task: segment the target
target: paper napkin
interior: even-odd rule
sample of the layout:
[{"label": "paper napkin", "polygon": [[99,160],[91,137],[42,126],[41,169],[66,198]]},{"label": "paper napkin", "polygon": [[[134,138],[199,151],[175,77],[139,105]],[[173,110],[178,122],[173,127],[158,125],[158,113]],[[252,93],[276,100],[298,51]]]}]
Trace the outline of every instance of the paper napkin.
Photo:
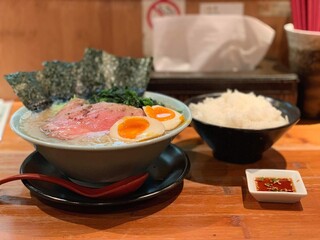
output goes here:
[{"label": "paper napkin", "polygon": [[5,101],[1,99],[0,100],[0,142],[2,139],[3,135],[7,120],[8,120],[9,115],[12,104],[12,102],[10,101]]}]

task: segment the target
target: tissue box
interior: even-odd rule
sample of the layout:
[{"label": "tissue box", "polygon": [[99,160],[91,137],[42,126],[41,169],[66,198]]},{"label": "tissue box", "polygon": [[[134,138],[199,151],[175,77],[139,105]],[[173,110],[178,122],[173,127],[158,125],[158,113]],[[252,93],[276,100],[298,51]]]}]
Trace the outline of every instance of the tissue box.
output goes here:
[{"label": "tissue box", "polygon": [[260,20],[251,16],[228,14],[209,15],[189,14],[180,16],[167,16],[153,19],[153,47],[154,69],[159,72],[173,71],[180,72],[197,72],[204,71],[208,72],[225,71],[252,71],[261,61],[264,57],[272,42],[275,35],[275,30]]},{"label": "tissue box", "polygon": [[263,60],[255,70],[240,72],[212,72],[208,73],[202,72],[182,73],[184,72],[152,72],[150,81],[147,90],[162,93],[176,98],[183,101],[190,97],[197,95],[213,92],[218,92],[225,91],[228,89],[236,89],[245,92],[250,92],[252,91],[258,94],[275,98],[289,102],[293,104],[297,104],[298,87],[298,76],[294,73],[290,72],[284,67],[271,60]]}]

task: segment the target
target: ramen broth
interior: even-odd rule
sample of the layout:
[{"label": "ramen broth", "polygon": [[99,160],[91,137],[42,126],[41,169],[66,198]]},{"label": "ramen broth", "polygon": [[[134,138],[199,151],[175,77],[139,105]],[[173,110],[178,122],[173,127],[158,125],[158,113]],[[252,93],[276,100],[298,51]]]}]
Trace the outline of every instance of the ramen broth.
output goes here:
[{"label": "ramen broth", "polygon": [[30,111],[25,112],[20,120],[20,127],[26,134],[35,138],[43,141],[55,143],[59,143],[63,142],[67,144],[74,145],[88,145],[92,144],[97,145],[97,144],[106,145],[112,145],[125,144],[117,141],[116,142],[111,139],[109,135],[109,131],[95,132],[80,136],[76,138],[68,140],[64,140],[58,139],[51,137],[49,137],[41,131],[41,126],[45,125],[50,118],[54,117],[57,113],[64,105],[55,105],[39,113]]},{"label": "ramen broth", "polygon": [[[128,144],[128,142],[135,142],[142,141],[138,137],[126,142],[119,137],[120,132],[115,133],[112,129],[111,135],[114,137],[110,137],[110,129],[106,128],[101,128],[109,130],[100,130],[87,132],[83,134],[80,134],[73,138],[62,138],[51,136],[42,128],[52,121],[55,117],[61,113],[62,109],[64,112],[70,102],[63,104],[54,104],[49,108],[39,113],[30,111],[24,113],[20,120],[20,129],[28,135],[40,140],[53,143],[62,143],[73,145],[79,145],[112,146]],[[148,136],[148,139],[160,136],[171,130],[165,128],[165,125],[175,124],[174,128],[176,127],[184,121],[183,115],[169,108],[163,107],[160,112],[155,115],[164,118],[162,122],[161,127],[158,122],[156,125],[153,121],[161,121],[161,119],[153,120],[148,119],[149,127],[144,131],[143,136]],[[136,111],[128,113],[130,117],[139,117]],[[67,119],[70,120],[71,112],[68,111],[64,113]],[[164,108],[172,115],[169,119],[166,113],[164,115]],[[163,133],[156,135],[156,131],[158,133],[160,128],[164,127]],[[108,114],[114,113],[116,108],[113,108]],[[52,125],[54,130],[59,128],[58,126]],[[88,112],[82,113],[84,115],[79,117],[85,116]],[[70,125],[62,123],[64,127]],[[126,125],[125,129],[131,130]],[[80,133],[83,129],[80,126]],[[92,118],[94,124],[96,120]],[[73,129],[71,125],[70,129]],[[118,128],[116,131],[120,131]]]}]

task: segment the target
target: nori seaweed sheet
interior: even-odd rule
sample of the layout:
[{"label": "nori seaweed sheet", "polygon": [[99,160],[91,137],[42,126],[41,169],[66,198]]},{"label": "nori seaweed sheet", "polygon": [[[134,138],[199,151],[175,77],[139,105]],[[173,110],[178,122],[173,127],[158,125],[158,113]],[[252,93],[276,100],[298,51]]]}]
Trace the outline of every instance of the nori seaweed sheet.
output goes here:
[{"label": "nori seaweed sheet", "polygon": [[[110,88],[115,86],[120,87],[128,87],[135,90],[140,94],[144,92],[148,83],[146,80],[150,74],[152,65],[152,58],[141,58],[139,59],[127,57],[119,58],[113,55],[104,52],[102,58],[103,56],[103,61],[102,68],[105,79],[109,79],[106,82],[106,88]],[[137,69],[141,69],[138,72]]]},{"label": "nori seaweed sheet", "polygon": [[41,79],[41,83],[46,92],[48,92],[48,95],[53,102],[58,100],[65,101],[73,97],[74,95],[76,82],[75,79],[75,69],[76,63],[69,63],[57,61],[53,61],[49,62],[43,62],[44,69],[40,72]]},{"label": "nori seaweed sheet", "polygon": [[114,86],[123,87],[127,87],[135,91],[140,95],[146,90],[149,82],[150,74],[152,67],[152,57],[142,58],[118,57],[103,51],[89,48],[84,51],[83,59],[78,62],[71,63],[59,61],[47,61],[43,63],[43,70],[34,72],[19,72],[5,75],[5,78],[27,109],[34,111],[41,111],[47,108],[55,101],[65,101],[75,96],[83,98],[88,98],[103,89],[109,89]]},{"label": "nori seaweed sheet", "polygon": [[90,97],[92,93],[97,92],[105,88],[105,84],[106,80],[103,75],[101,70],[102,66],[102,51],[91,49],[86,49],[84,56],[77,66],[76,73],[76,87],[75,92],[77,96],[84,98]]},{"label": "nori seaweed sheet", "polygon": [[13,74],[5,75],[6,79],[12,87],[14,91],[17,95],[22,101],[25,106],[29,109],[33,111],[40,111],[46,108],[52,104],[52,101],[47,91],[43,87],[41,83],[41,73],[37,72],[18,72]]}]

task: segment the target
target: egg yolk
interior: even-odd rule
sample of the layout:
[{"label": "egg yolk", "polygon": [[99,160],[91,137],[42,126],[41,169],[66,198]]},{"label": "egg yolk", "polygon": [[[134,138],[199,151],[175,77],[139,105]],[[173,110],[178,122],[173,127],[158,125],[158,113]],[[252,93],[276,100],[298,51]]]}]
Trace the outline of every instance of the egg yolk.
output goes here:
[{"label": "egg yolk", "polygon": [[149,117],[154,118],[160,121],[166,121],[174,118],[175,116],[175,112],[170,109],[163,107],[160,106],[156,107],[147,106],[146,105],[145,110],[146,113]]},{"label": "egg yolk", "polygon": [[118,125],[118,133],[121,137],[129,139],[134,139],[148,128],[150,124],[146,119],[140,118],[128,118]]}]

